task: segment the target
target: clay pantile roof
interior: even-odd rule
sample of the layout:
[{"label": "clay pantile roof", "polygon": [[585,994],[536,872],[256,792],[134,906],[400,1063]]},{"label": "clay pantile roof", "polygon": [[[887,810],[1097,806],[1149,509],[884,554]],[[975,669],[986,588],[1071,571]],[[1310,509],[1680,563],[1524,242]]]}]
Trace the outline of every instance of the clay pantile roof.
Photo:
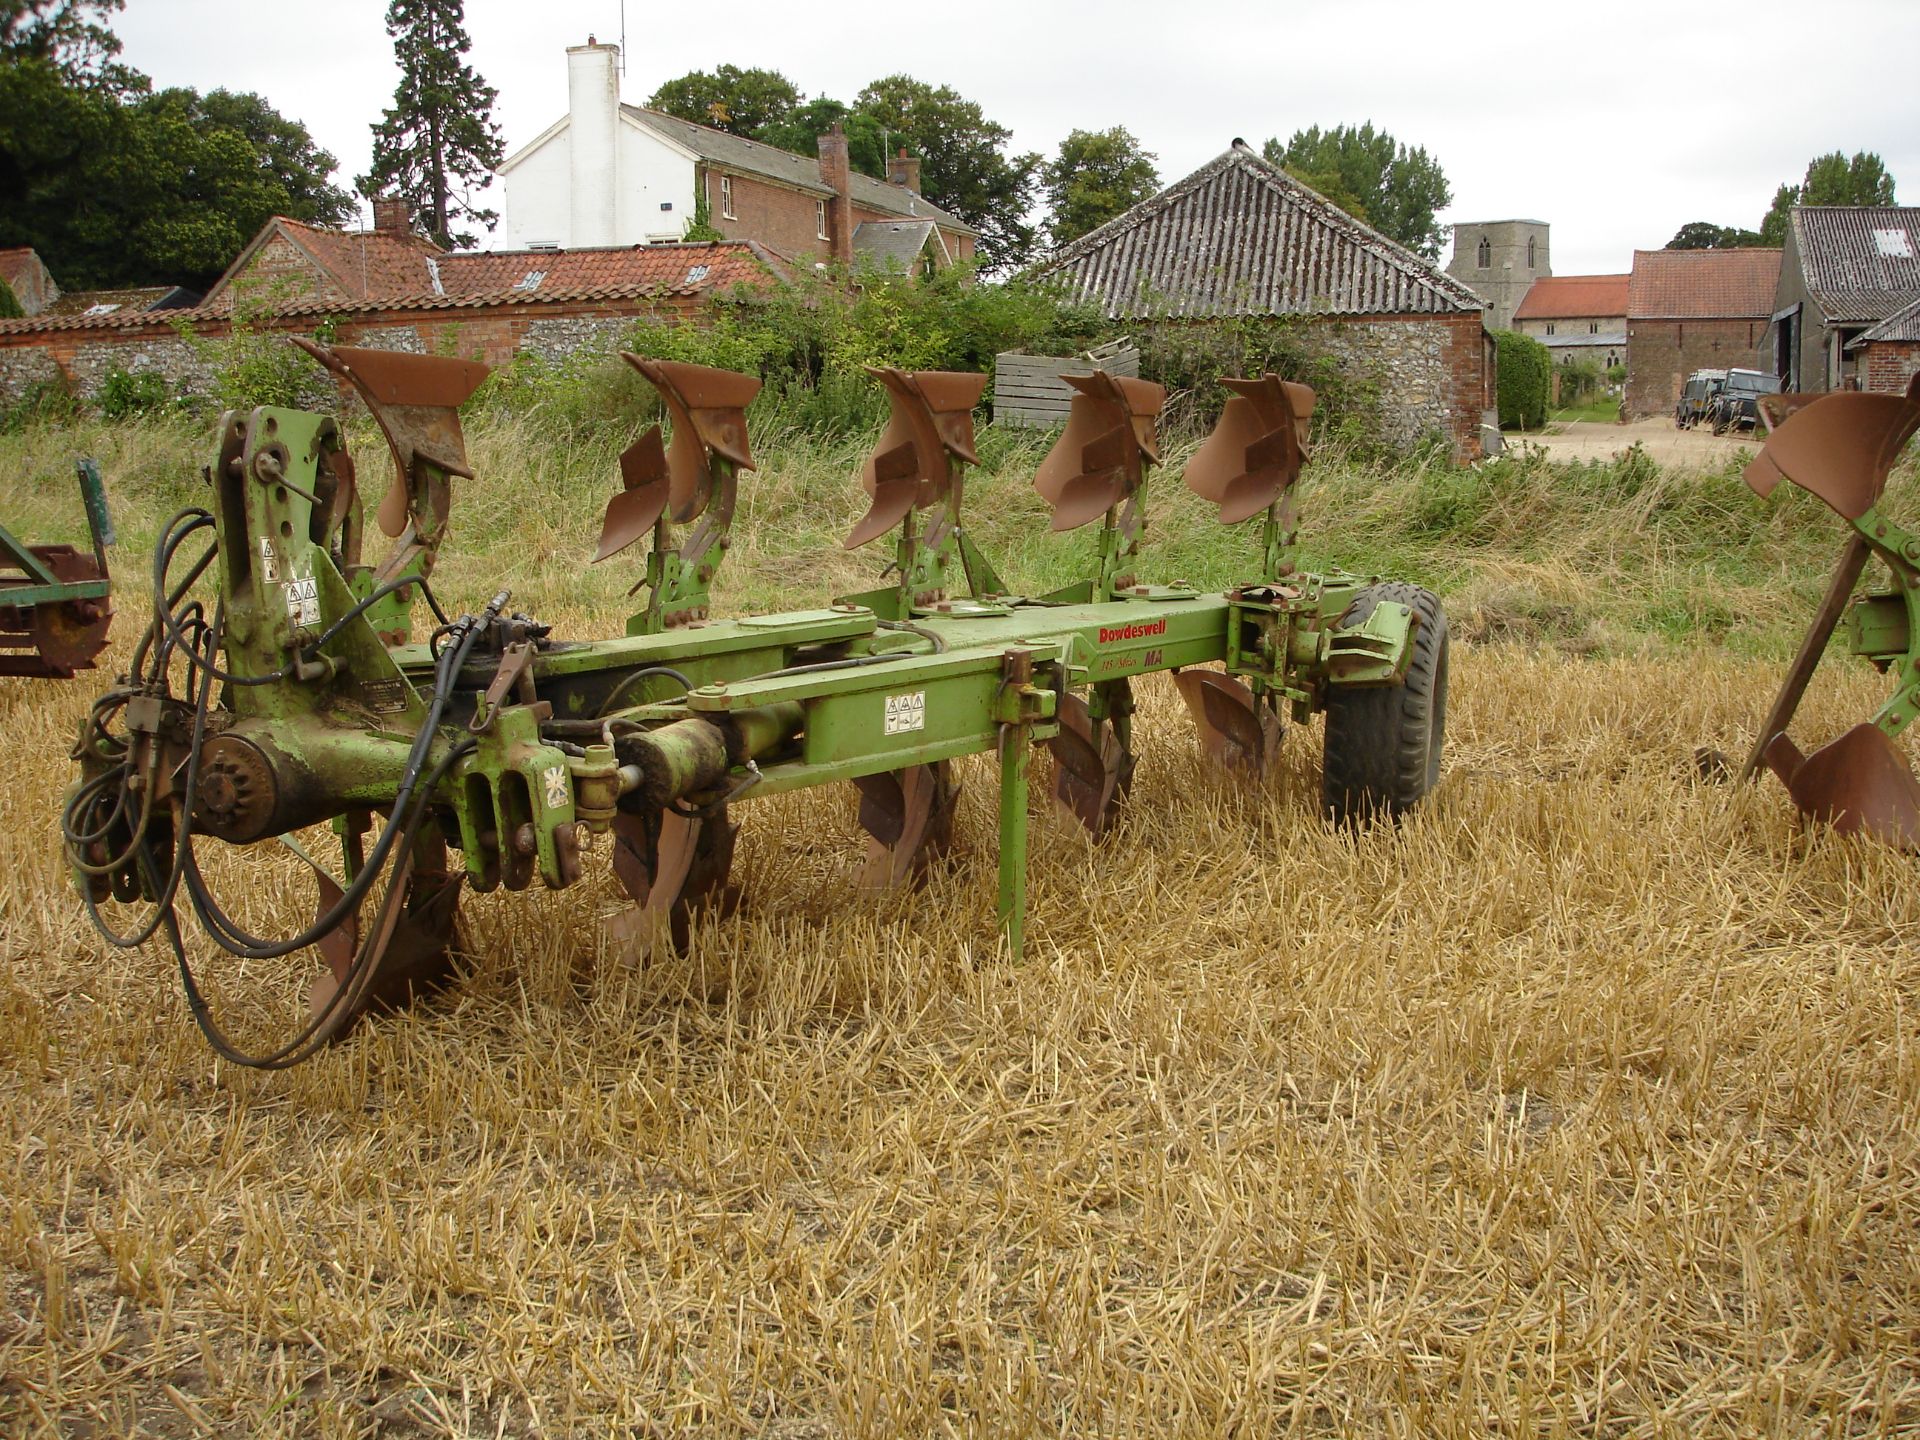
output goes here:
[{"label": "clay pantile roof", "polygon": [[341,232],[278,217],[275,222],[281,232],[316,260],[350,297],[360,298],[434,291],[432,266],[441,254],[437,247],[423,238],[406,238],[383,232]]},{"label": "clay pantile roof", "polygon": [[[629,119],[686,148],[709,163],[746,174],[763,176],[820,197],[830,197],[835,192],[822,180],[817,157],[803,156],[651,109],[623,104],[620,109]],[[976,235],[975,229],[916,193],[856,171],[850,175],[849,195],[855,205],[887,215],[933,220],[947,230]]]},{"label": "clay pantile roof", "polygon": [[770,269],[780,274],[782,268],[770,253],[750,242],[718,242],[591,249],[494,252],[445,255],[437,262],[444,290],[451,295],[524,294],[539,296],[587,288],[630,287],[676,291],[688,288],[723,292],[737,285],[763,283]]},{"label": "clay pantile roof", "polygon": [[1583,318],[1623,317],[1627,314],[1629,275],[1612,275],[1544,277],[1533,282],[1514,314],[1514,320],[1549,320]]},{"label": "clay pantile roof", "polygon": [[1767,318],[1771,313],[1783,252],[1772,248],[1723,248],[1719,249],[1635,251],[1628,291],[1628,318],[1635,319]]},{"label": "clay pantile roof", "polygon": [[[754,242],[729,241],[582,251],[526,251],[440,256],[436,262],[444,278],[454,276],[441,292],[387,295],[346,301],[306,296],[271,306],[270,314],[287,317],[320,317],[374,311],[433,311],[553,303],[592,303],[725,294],[739,286],[789,281],[792,275],[783,259]],[[212,299],[195,309],[155,312],[119,311],[107,314],[0,320],[0,336],[38,330],[122,329],[140,326],[227,319],[228,305]],[[525,289],[518,283],[534,270],[544,271],[541,281]],[[462,265],[471,265],[471,273],[461,276]]]},{"label": "clay pantile roof", "polygon": [[1062,248],[1035,272],[1062,280],[1070,296],[1115,318],[1315,314],[1372,315],[1480,313],[1486,305],[1469,287],[1353,217],[1239,143],[1194,173]]},{"label": "clay pantile roof", "polygon": [[1790,219],[1806,289],[1827,320],[1875,322],[1885,318],[1920,293],[1920,207],[1805,207],[1794,207]]}]

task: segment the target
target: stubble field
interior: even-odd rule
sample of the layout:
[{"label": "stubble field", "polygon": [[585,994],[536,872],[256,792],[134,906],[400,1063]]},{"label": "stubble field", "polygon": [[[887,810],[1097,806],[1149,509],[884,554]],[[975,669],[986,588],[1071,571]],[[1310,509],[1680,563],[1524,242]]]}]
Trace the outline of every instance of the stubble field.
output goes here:
[{"label": "stubble field", "polygon": [[[1764,507],[1722,477],[1535,471],[1329,478],[1306,545],[1436,586],[1457,621],[1445,778],[1428,806],[1396,828],[1344,834],[1318,818],[1318,727],[1293,731],[1277,773],[1254,786],[1209,771],[1169,686],[1144,686],[1134,803],[1104,843],[1038,813],[1026,963],[995,953],[993,769],[970,766],[956,858],[916,895],[862,897],[850,789],[744,805],[736,913],[697,930],[692,953],[635,969],[599,963],[596,925],[619,902],[602,854],[573,891],[468,898],[463,911],[475,973],[440,1004],[379,1022],[299,1071],[262,1077],[219,1064],[198,1038],[164,953],[112,951],[88,927],[59,867],[56,813],[72,731],[97,685],[0,681],[8,769],[0,793],[0,1433],[28,1435],[1875,1435],[1920,1427],[1920,901],[1909,856],[1800,831],[1778,787],[1719,788],[1694,779],[1692,747],[1745,748],[1837,537],[1827,516],[1789,498]],[[502,574],[563,631],[613,630],[627,576],[573,576],[593,514],[528,522],[493,487],[474,496],[476,545],[439,582],[456,605]],[[847,559],[795,564],[855,503],[770,464],[742,525],[741,606],[858,581]],[[180,492],[190,437],[101,433],[7,440],[0,456],[34,477],[28,519],[56,511],[67,448],[105,449],[137,539]],[[243,967],[199,946],[218,1011],[258,1039],[293,1017],[311,960]],[[312,898],[263,848],[221,854],[211,875],[258,926],[304,919]],[[1878,703],[1878,677],[1835,658],[1796,732],[1825,739]],[[1025,574],[1071,563],[1066,551],[1024,550],[1025,501],[984,507]],[[1195,551],[1198,516],[1174,501],[1159,536],[1197,575],[1244,559]],[[566,497],[513,435],[476,428],[476,454]],[[115,654],[125,656],[138,615],[127,595]]]}]

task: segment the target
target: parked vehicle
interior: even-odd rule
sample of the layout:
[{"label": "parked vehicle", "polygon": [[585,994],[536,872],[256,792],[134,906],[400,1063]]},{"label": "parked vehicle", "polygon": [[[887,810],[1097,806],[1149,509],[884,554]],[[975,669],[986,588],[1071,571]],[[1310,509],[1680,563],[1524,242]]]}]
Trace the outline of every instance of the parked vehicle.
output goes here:
[{"label": "parked vehicle", "polygon": [[1704,417],[1715,435],[1723,435],[1729,430],[1755,430],[1759,423],[1758,397],[1780,392],[1779,378],[1760,371],[1736,368],[1727,371],[1724,385],[1710,401]]},{"label": "parked vehicle", "polygon": [[1692,428],[1704,418],[1711,402],[1725,384],[1728,373],[1725,369],[1700,369],[1688,376],[1675,408],[1675,422],[1678,429]]}]

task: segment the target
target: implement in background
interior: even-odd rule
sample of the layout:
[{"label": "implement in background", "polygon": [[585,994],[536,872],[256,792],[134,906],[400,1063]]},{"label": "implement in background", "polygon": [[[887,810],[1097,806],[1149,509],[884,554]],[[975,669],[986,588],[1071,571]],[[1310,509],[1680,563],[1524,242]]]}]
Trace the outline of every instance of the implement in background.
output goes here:
[{"label": "implement in background", "polygon": [[[1843,833],[1861,833],[1910,849],[1920,849],[1920,783],[1893,741],[1920,713],[1920,534],[1892,519],[1880,506],[1889,475],[1904,447],[1920,429],[1920,375],[1914,376],[1904,395],[1856,392],[1760,396],[1759,410],[1771,429],[1766,445],[1745,470],[1746,483],[1764,498],[1784,478],[1817,496],[1850,527],[1825,596],[1737,778],[1747,780],[1765,764],[1783,782],[1800,812]],[[1895,689],[1874,715],[1807,755],[1786,733],[1827,647],[1844,619],[1849,649],[1894,678]],[[1870,560],[1877,558],[1884,566],[1888,584],[1853,595]]]},{"label": "implement in background", "polygon": [[106,644],[112,615],[106,548],[115,541],[99,469],[92,459],[77,461],[78,482],[92,540],[91,555],[65,544],[27,545],[0,524],[0,676],[71,678],[77,670],[89,668]]}]

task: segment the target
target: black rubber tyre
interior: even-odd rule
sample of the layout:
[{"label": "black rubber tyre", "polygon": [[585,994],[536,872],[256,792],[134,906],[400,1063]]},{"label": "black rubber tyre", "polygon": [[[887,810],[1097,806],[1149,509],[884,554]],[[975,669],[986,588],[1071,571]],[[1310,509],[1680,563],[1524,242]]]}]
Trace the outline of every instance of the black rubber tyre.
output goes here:
[{"label": "black rubber tyre", "polygon": [[1396,817],[1418,803],[1438,783],[1443,749],[1448,672],[1448,626],[1439,600],[1431,592],[1404,582],[1386,582],[1364,588],[1341,620],[1338,629],[1359,626],[1381,600],[1407,605],[1417,619],[1412,657],[1401,685],[1331,689],[1325,710],[1323,801],[1328,818],[1345,824],[1385,816]]}]

